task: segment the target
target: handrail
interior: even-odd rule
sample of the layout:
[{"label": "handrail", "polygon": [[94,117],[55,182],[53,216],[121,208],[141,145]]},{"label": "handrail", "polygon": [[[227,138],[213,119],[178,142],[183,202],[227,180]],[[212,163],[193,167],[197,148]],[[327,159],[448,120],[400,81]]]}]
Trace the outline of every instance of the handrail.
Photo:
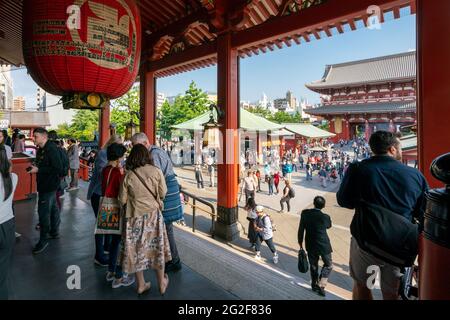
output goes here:
[{"label": "handrail", "polygon": [[[210,232],[213,238],[214,238],[214,229],[215,231],[214,225],[215,227],[216,213],[215,206],[211,203],[193,194],[182,189],[180,192],[186,195],[191,198],[192,198],[193,202],[191,206],[193,211],[193,223],[192,228],[193,232],[195,232],[196,210],[197,206],[196,205],[196,201],[197,201],[207,206],[211,209],[212,212],[210,214],[212,219],[212,223],[211,227]],[[206,212],[206,211],[200,208],[198,209]]]}]

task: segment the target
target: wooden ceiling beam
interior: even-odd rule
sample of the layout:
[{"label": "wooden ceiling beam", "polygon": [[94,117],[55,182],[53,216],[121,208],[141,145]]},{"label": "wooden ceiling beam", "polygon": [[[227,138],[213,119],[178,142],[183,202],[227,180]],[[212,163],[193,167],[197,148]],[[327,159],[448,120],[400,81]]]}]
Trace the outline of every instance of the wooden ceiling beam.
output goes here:
[{"label": "wooden ceiling beam", "polygon": [[275,16],[278,15],[279,9],[276,4],[273,0],[264,0],[264,3],[271,15]]},{"label": "wooden ceiling beam", "polygon": [[212,41],[212,42],[198,46],[188,48],[181,52],[172,54],[161,59],[157,61],[150,61],[148,64],[148,71],[156,71],[160,70],[169,69],[175,66],[182,65],[194,61],[203,60],[207,58],[215,57],[217,52],[217,45],[216,41]]},{"label": "wooden ceiling beam", "polygon": [[165,27],[143,38],[143,41],[150,43],[156,42],[160,38],[166,35],[170,35],[176,37],[183,33],[190,25],[196,22],[201,22],[208,23],[209,17],[209,13],[205,10],[201,10],[193,14],[187,16],[181,19],[176,22]]},{"label": "wooden ceiling beam", "polygon": [[349,25],[352,31],[358,30],[357,29],[356,24],[354,19],[349,19],[348,22]]},{"label": "wooden ceiling beam", "polygon": [[294,33],[302,33],[312,29],[322,29],[326,32],[326,26],[333,24],[337,22],[348,21],[356,17],[361,18],[364,14],[367,16],[367,8],[372,5],[377,5],[384,11],[391,8],[409,6],[412,0],[347,0],[344,6],[341,0],[329,0],[319,5],[313,6],[287,16],[281,16],[274,17],[263,24],[239,32],[233,35],[232,45],[236,48],[251,46],[266,41],[272,41],[277,38],[290,35]]},{"label": "wooden ceiling beam", "polygon": [[292,38],[294,42],[298,45],[302,44],[301,43],[300,36],[298,35],[294,35]]}]

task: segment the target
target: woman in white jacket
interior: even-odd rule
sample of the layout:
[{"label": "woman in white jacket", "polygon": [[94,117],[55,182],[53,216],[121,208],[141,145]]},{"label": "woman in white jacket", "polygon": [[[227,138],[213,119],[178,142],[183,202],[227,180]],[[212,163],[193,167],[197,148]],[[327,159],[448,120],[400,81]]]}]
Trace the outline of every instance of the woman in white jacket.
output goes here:
[{"label": "woman in white jacket", "polygon": [[8,291],[7,282],[12,254],[15,241],[15,221],[13,213],[12,204],[15,189],[17,185],[18,179],[17,175],[11,172],[11,164],[8,158],[5,146],[0,144],[0,300],[4,300],[8,299]]}]

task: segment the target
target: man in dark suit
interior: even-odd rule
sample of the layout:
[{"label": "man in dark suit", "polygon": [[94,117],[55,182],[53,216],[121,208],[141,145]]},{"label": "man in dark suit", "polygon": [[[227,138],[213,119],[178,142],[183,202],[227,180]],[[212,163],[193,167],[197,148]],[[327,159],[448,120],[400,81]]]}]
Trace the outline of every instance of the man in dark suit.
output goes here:
[{"label": "man in dark suit", "polygon": [[[305,230],[306,232],[306,236],[305,240],[306,244],[306,249],[310,265],[311,281],[312,290],[316,292],[321,296],[325,296],[325,287],[328,281],[328,278],[332,270],[332,247],[326,230],[332,227],[330,216],[321,211],[325,206],[326,201],[323,197],[317,196],[314,200],[314,209],[306,209],[302,211],[298,234],[298,242],[301,248],[303,248],[303,241]],[[319,258],[321,258],[324,264],[319,278]]]}]

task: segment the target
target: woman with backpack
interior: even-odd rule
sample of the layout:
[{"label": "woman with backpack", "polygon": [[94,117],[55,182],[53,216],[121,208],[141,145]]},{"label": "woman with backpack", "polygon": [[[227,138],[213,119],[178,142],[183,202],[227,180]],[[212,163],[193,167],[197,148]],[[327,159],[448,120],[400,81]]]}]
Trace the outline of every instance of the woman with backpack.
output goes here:
[{"label": "woman with backpack", "polygon": [[256,252],[255,259],[260,261],[261,257],[260,249],[262,241],[266,242],[267,245],[273,254],[273,261],[276,265],[278,262],[278,254],[273,242],[273,231],[274,231],[272,222],[270,216],[264,213],[264,208],[261,206],[256,206],[255,210],[257,215],[254,224],[255,231],[257,232],[255,247]]},{"label": "woman with backpack", "polygon": [[250,249],[251,248],[255,247],[256,243],[256,239],[257,235],[256,231],[254,227],[254,223],[257,217],[256,210],[255,212],[256,204],[254,198],[249,197],[247,201],[245,208],[247,212],[247,220],[249,221],[248,232],[248,238],[251,245]]}]

